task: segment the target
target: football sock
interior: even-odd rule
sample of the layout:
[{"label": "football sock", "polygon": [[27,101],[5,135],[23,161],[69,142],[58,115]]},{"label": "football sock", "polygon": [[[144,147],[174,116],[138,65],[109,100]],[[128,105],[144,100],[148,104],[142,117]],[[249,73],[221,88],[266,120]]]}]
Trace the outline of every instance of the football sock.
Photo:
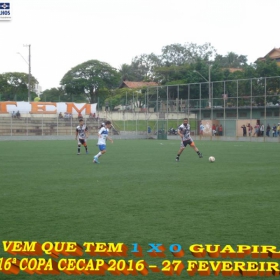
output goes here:
[{"label": "football sock", "polygon": [[78,153],[80,153],[80,146],[78,146]]},{"label": "football sock", "polygon": [[85,149],[87,153],[87,146],[85,146]]},{"label": "football sock", "polygon": [[200,153],[201,152],[197,151],[197,154],[200,155]]},{"label": "football sock", "polygon": [[100,151],[97,155],[97,157],[100,157],[102,154]]}]

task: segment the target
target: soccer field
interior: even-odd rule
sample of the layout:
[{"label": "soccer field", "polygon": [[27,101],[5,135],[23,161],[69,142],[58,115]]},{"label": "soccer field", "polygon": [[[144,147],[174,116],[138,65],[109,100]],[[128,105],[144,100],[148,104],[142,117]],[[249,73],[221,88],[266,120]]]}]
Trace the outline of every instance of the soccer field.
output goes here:
[{"label": "soccer field", "polygon": [[[73,141],[21,141],[1,142],[0,149],[1,190],[0,197],[0,257],[14,257],[4,251],[2,241],[37,241],[41,243],[48,241],[75,241],[81,245],[85,242],[100,242],[125,243],[128,247],[128,255],[125,259],[140,260],[129,252],[133,249],[132,243],[137,243],[142,246],[145,262],[162,267],[162,261],[175,259],[169,250],[170,244],[180,244],[186,253],[181,259],[185,267],[180,276],[166,276],[162,272],[156,273],[149,270],[148,276],[120,276],[116,279],[202,279],[199,275],[190,277],[186,271],[188,260],[199,260],[190,254],[189,247],[193,244],[219,244],[223,247],[228,244],[235,248],[239,244],[254,245],[274,245],[280,248],[279,234],[280,230],[279,219],[280,208],[279,181],[280,166],[279,143],[273,143],[196,141],[196,145],[203,154],[202,159],[188,146],[182,154],[179,162],[174,162],[180,144],[178,140],[115,140],[114,144],[107,143],[107,153],[100,158],[100,164],[92,164],[92,158],[98,151],[95,140],[88,140],[89,155],[86,155],[82,146],[81,156],[77,156],[77,142]],[[57,276],[30,275],[22,271],[17,276],[4,274],[0,273],[0,279],[111,279],[115,278],[107,271],[105,276],[67,275],[62,272]],[[165,258],[151,257],[147,252],[150,248],[149,243],[162,243],[167,250]],[[271,259],[253,259],[248,255],[243,261],[276,261]],[[212,272],[206,279],[220,279],[225,277],[220,275],[215,277]],[[210,164],[208,160],[208,156],[215,156],[216,161]],[[206,256],[203,260],[216,260]],[[90,255],[84,254],[83,258],[89,259]]]}]

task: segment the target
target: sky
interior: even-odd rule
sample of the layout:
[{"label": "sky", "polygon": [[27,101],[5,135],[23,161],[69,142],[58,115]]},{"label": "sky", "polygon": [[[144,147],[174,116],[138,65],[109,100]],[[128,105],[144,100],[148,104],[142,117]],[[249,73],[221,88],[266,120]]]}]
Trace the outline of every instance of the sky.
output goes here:
[{"label": "sky", "polygon": [[253,63],[257,58],[264,56],[274,48],[280,48],[279,23],[280,0],[78,0],[15,0],[0,2],[11,4],[12,19],[8,21],[0,21],[0,74],[7,72],[23,72],[28,73],[28,49],[25,45],[31,45],[31,73],[38,81],[43,90],[58,87],[61,79],[72,68],[84,62],[94,59],[105,62],[118,69],[125,63],[130,64],[133,58],[142,54],[148,54],[153,53],[160,56],[162,47],[172,44],[194,43],[198,45],[209,43],[222,55],[233,52],[239,55],[246,55],[249,63]]}]

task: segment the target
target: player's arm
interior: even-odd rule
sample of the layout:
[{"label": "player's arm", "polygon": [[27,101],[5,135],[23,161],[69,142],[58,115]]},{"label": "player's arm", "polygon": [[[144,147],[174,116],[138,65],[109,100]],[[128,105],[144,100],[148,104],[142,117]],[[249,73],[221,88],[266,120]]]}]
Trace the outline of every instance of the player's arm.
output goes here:
[{"label": "player's arm", "polygon": [[86,138],[90,137],[89,136],[89,132],[87,127],[86,126],[85,135],[86,133]]},{"label": "player's arm", "polygon": [[113,143],[113,139],[108,136],[107,139],[112,143]]},{"label": "player's arm", "polygon": [[76,129],[76,133],[75,140],[77,140],[78,133],[78,129]]},{"label": "player's arm", "polygon": [[98,131],[98,137],[101,138],[102,136],[102,132],[104,131],[104,127],[100,127],[102,128]]},{"label": "player's arm", "polygon": [[181,129],[179,127],[178,131],[178,135],[182,138],[183,138],[183,135]]}]

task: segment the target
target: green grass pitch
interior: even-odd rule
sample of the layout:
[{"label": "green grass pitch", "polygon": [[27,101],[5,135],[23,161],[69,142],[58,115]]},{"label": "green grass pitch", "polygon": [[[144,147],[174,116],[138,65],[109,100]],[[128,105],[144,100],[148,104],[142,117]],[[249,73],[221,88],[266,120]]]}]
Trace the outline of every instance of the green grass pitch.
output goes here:
[{"label": "green grass pitch", "polygon": [[[92,158],[97,152],[96,140],[88,140],[90,154],[86,155],[82,146],[81,156],[77,156],[77,145],[74,141],[21,141],[1,142],[0,153],[1,190],[0,195],[0,257],[11,257],[3,249],[2,240],[35,241],[42,243],[46,241],[75,241],[81,244],[85,242],[123,242],[132,250],[131,243],[138,243],[143,247],[145,261],[160,266],[163,259],[174,259],[168,250],[165,258],[150,258],[146,252],[149,248],[148,243],[162,243],[168,249],[170,244],[176,243],[182,246],[186,254],[181,258],[185,264],[189,260],[195,259],[188,250],[190,245],[195,244],[248,245],[271,245],[280,246],[279,232],[280,196],[280,170],[279,143],[271,143],[196,141],[196,145],[203,154],[202,159],[188,146],[182,154],[179,162],[174,162],[180,144],[178,140],[115,140],[114,144],[107,143],[107,153],[100,158],[100,164],[92,164]],[[31,276],[23,272],[16,276],[6,275],[0,273],[0,279],[112,279],[116,277],[107,272],[105,277],[77,276],[68,276],[62,272],[59,276]],[[121,276],[116,279],[201,279],[200,275],[192,277],[184,270],[179,277],[150,272],[148,276]],[[210,275],[207,279],[221,279],[225,277]],[[215,156],[215,163],[209,163],[208,156]],[[127,259],[138,259],[129,253]],[[251,257],[246,257],[244,261],[252,261]],[[204,257],[208,260],[216,260]],[[268,259],[261,261],[272,261]]]}]

